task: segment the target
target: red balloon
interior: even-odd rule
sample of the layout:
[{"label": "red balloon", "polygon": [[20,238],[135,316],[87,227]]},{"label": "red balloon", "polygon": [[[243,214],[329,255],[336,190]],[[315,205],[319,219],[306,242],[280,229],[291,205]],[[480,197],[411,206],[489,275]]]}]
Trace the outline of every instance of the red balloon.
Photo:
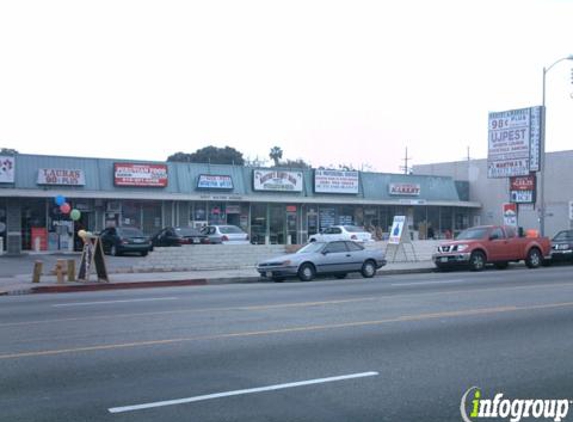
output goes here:
[{"label": "red balloon", "polygon": [[63,214],[67,214],[70,213],[71,209],[71,206],[66,202],[60,206],[60,210]]}]

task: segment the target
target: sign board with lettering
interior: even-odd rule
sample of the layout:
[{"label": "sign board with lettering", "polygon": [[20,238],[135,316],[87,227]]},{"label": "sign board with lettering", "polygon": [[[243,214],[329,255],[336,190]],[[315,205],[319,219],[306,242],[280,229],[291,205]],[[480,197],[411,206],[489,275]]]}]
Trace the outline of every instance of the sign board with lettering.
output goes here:
[{"label": "sign board with lettering", "polygon": [[504,225],[509,226],[517,227],[517,204],[513,203],[505,203],[507,204],[503,204],[503,213]]},{"label": "sign board with lettering", "polygon": [[15,157],[11,156],[0,156],[0,183],[14,183],[15,179]]},{"label": "sign board with lettering", "polygon": [[523,204],[535,202],[536,180],[535,173],[527,176],[518,176],[510,178],[510,202],[515,203],[523,203]]},{"label": "sign board with lettering", "polygon": [[395,196],[419,196],[421,192],[421,188],[420,184],[408,183],[390,183],[388,186],[389,194]]},{"label": "sign board with lettering", "polygon": [[114,163],[114,182],[115,186],[155,187],[166,187],[168,183],[167,166],[164,164],[147,164],[125,163]]},{"label": "sign board with lettering", "polygon": [[303,173],[299,172],[278,170],[253,170],[253,187],[255,191],[268,191],[291,192],[302,192],[303,188]]},{"label": "sign board with lettering", "polygon": [[359,171],[321,170],[319,169],[314,171],[314,192],[319,193],[354,194],[357,194],[359,190]]},{"label": "sign board with lettering", "polygon": [[397,245],[401,242],[404,232],[405,234],[406,216],[394,216],[393,222],[390,233],[388,243]]},{"label": "sign board with lettering", "polygon": [[37,182],[38,185],[52,185],[75,186],[85,186],[85,174],[83,170],[79,169],[44,168],[39,168]]},{"label": "sign board with lettering", "polygon": [[202,174],[198,176],[197,183],[197,188],[200,189],[230,190],[234,190],[233,180],[231,176],[227,175],[214,175]]},{"label": "sign board with lettering", "polygon": [[542,110],[541,106],[500,112],[489,113],[488,132],[488,178],[503,178],[517,176],[526,176],[532,171],[538,171],[540,166],[541,125]]}]

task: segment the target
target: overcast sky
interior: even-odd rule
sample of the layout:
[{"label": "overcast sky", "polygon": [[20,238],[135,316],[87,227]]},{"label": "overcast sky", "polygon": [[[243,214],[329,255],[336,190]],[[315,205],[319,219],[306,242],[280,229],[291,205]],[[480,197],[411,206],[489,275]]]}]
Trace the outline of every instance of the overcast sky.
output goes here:
[{"label": "overcast sky", "polygon": [[[272,145],[283,147],[285,158],[302,158],[315,166],[345,163],[359,167],[366,164],[379,171],[398,172],[406,145],[415,164],[460,160],[467,156],[467,145],[475,159],[487,156],[487,112],[541,105],[542,68],[573,52],[573,1],[560,0],[354,1],[190,1],[50,1],[0,0],[0,147],[16,148],[21,153],[160,160],[177,151],[191,152],[208,145],[235,147],[249,157],[267,158]],[[547,82],[548,150],[573,149],[573,85],[570,80],[573,61],[564,61],[550,71]]]}]

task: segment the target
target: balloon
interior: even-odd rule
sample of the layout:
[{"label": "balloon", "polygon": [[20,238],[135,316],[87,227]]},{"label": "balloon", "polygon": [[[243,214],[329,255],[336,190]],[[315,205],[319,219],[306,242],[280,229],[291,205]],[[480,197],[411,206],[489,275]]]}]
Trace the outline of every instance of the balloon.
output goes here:
[{"label": "balloon", "polygon": [[78,233],[77,233],[80,238],[84,238],[87,234],[88,233],[84,230],[79,230]]},{"label": "balloon", "polygon": [[75,209],[74,209],[70,212],[70,216],[73,221],[75,221],[79,220],[81,216],[81,212],[79,210]]},{"label": "balloon", "polygon": [[60,206],[60,211],[64,214],[68,214],[70,212],[71,208],[71,206],[66,202],[65,202],[61,205]]},{"label": "balloon", "polygon": [[61,195],[57,195],[55,198],[55,202],[58,206],[62,206],[66,201],[66,199],[65,197]]}]

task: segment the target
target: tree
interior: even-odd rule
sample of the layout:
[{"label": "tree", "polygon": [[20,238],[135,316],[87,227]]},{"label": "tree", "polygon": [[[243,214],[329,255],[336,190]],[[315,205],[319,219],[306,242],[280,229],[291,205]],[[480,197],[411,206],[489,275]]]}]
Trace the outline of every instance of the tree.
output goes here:
[{"label": "tree", "polygon": [[276,146],[273,146],[270,151],[269,156],[274,162],[274,166],[277,167],[279,166],[279,161],[282,157],[283,155],[283,151],[280,147]]},{"label": "tree", "polygon": [[231,147],[220,148],[213,146],[208,146],[200,149],[195,152],[190,154],[188,153],[178,152],[168,157],[166,161],[177,162],[205,163],[218,164],[231,164],[243,166],[245,163],[242,153]]},{"label": "tree", "polygon": [[0,155],[17,155],[18,153],[18,151],[14,149],[6,148],[0,148]]},{"label": "tree", "polygon": [[295,160],[287,159],[288,160],[281,161],[279,164],[280,167],[290,168],[305,169],[310,169],[311,165],[305,162],[304,160],[300,159]]}]

